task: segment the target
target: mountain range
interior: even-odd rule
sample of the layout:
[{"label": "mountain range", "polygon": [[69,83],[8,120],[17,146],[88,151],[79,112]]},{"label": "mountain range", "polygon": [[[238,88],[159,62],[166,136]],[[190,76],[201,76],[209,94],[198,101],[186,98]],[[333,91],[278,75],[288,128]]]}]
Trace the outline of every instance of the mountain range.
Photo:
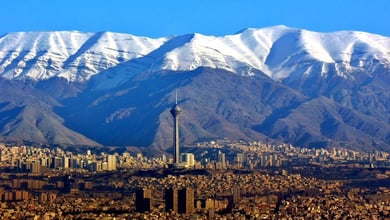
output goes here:
[{"label": "mountain range", "polygon": [[80,146],[143,146],[166,150],[172,146],[172,130],[173,122],[168,110],[173,106],[176,90],[183,113],[180,120],[181,143],[189,145],[197,141],[225,138],[272,143],[286,143],[304,147],[342,147],[365,151],[390,149],[390,38],[365,32],[345,31],[322,33],[282,26],[243,30],[235,34],[223,36],[209,36],[198,34],[152,38],[110,32],[84,33],[73,31],[51,32],[23,32],[6,34],[0,37],[0,133],[2,141],[21,141],[35,143]]}]

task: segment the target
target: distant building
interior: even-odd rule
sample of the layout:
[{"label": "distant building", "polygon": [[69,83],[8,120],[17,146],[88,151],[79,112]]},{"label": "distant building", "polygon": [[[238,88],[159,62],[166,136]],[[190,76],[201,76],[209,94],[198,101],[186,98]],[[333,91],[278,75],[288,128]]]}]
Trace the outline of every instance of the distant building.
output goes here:
[{"label": "distant building", "polygon": [[62,191],[65,193],[70,193],[73,183],[74,182],[70,175],[66,174],[68,175],[64,175],[62,185],[63,185],[62,189],[63,187]]},{"label": "distant building", "polygon": [[116,156],[114,155],[108,155],[107,160],[107,170],[110,171],[115,171],[116,169]]},{"label": "distant building", "polygon": [[242,168],[243,165],[245,161],[245,154],[241,153],[239,153],[237,154],[235,159],[237,168]]},{"label": "distant building", "polygon": [[138,189],[136,192],[136,211],[139,212],[150,212],[152,208],[152,191],[149,189]]},{"label": "distant building", "polygon": [[165,191],[165,208],[167,212],[174,212],[178,213],[178,190],[174,188],[170,188]]},{"label": "distant building", "polygon": [[65,156],[63,156],[63,168],[68,169],[69,168],[69,164],[70,158],[69,158]]},{"label": "distant building", "polygon": [[25,191],[16,190],[12,192],[13,194],[13,200],[15,201],[28,200],[29,196],[29,193],[26,191]]},{"label": "distant building", "polygon": [[40,173],[41,171],[41,165],[39,161],[37,160],[38,161],[33,161],[31,164],[31,172],[34,173]]},{"label": "distant building", "polygon": [[225,153],[224,153],[220,151],[218,151],[218,159],[217,157],[218,161],[217,159],[218,163],[217,167],[218,169],[225,168],[226,168],[226,157]]},{"label": "distant building", "polygon": [[187,168],[193,168],[195,165],[195,159],[194,154],[190,153],[182,153],[181,155],[181,159],[182,163],[184,163]]},{"label": "distant building", "polygon": [[99,172],[103,170],[102,167],[102,161],[95,161],[90,163],[88,168],[90,172]]},{"label": "distant building", "polygon": [[190,214],[194,213],[194,190],[191,188],[185,188],[178,191],[178,201],[179,199],[178,205],[178,209],[179,213]]},{"label": "distant building", "polygon": [[232,190],[233,203],[234,205],[238,204],[241,198],[240,188],[238,186],[234,186]]},{"label": "distant building", "polygon": [[39,161],[42,167],[48,167],[49,168],[50,167],[50,163],[48,158],[44,157],[40,157],[42,158],[39,158]]},{"label": "distant building", "polygon": [[63,159],[60,157],[56,157],[58,156],[52,158],[51,168],[57,169],[58,168],[63,168]]},{"label": "distant building", "polygon": [[167,161],[167,156],[164,154],[162,154],[161,160],[166,163],[168,160]]}]

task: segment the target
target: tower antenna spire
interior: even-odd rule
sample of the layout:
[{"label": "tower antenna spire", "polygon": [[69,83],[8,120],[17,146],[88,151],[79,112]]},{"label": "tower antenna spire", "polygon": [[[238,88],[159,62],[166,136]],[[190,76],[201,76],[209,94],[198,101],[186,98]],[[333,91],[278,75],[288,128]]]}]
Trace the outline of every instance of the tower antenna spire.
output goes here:
[{"label": "tower antenna spire", "polygon": [[175,91],[175,104],[177,105],[178,102],[177,89]]}]

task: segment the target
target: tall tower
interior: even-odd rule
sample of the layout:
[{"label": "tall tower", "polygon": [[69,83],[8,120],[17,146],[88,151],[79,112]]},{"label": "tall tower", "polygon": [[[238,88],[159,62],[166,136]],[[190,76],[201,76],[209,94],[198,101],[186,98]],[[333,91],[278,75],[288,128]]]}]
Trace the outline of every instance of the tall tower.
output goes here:
[{"label": "tall tower", "polygon": [[170,111],[174,119],[173,138],[173,148],[174,146],[173,153],[173,163],[176,164],[180,163],[180,159],[179,142],[179,117],[182,112],[181,108],[178,106],[177,101],[177,91],[176,93],[176,100],[175,104]]}]

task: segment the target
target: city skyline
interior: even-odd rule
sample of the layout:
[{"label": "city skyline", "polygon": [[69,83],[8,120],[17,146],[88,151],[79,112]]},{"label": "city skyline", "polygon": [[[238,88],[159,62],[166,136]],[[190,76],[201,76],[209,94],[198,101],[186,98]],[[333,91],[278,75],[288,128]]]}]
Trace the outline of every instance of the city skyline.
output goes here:
[{"label": "city skyline", "polygon": [[[87,150],[76,153],[58,148],[50,148],[0,145],[0,200],[2,204],[0,208],[0,218],[8,219],[13,215],[17,218],[36,217],[97,218],[109,217],[132,218],[189,219],[196,216],[210,219],[222,217],[241,217],[250,216],[275,219],[301,217],[333,219],[342,216],[348,216],[358,219],[390,217],[389,188],[390,173],[389,152],[376,152],[368,154],[342,149],[318,149],[296,148],[290,145],[271,145],[258,142],[247,143],[240,141],[216,140],[211,142],[198,143],[196,153],[197,159],[196,166],[188,169],[167,169],[169,164],[166,157],[146,157],[141,154],[112,152],[109,154]],[[115,157],[116,170],[109,170],[108,161],[110,156]],[[227,155],[225,167],[221,165],[225,162],[220,157],[222,148]],[[236,155],[237,159],[232,159],[231,155]],[[28,206],[35,209],[24,209]],[[103,166],[95,166],[98,162]],[[36,165],[41,166],[36,171]]]}]

